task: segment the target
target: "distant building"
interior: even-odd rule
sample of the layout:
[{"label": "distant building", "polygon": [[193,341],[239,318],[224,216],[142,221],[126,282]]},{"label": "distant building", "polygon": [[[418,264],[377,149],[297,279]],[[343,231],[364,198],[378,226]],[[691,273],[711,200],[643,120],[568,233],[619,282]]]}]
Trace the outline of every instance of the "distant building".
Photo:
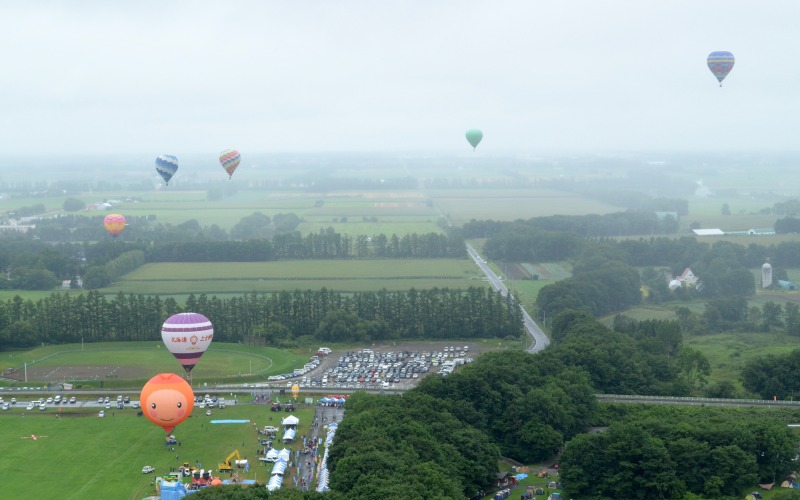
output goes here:
[{"label": "distant building", "polygon": [[747,232],[748,235],[775,235],[776,233],[774,229],[775,228],[757,228],[753,229],[749,229]]},{"label": "distant building", "polygon": [[698,236],[709,236],[723,235],[727,234],[718,228],[711,228],[709,229],[692,229],[693,233]]},{"label": "distant building", "polygon": [[745,236],[755,236],[776,235],[774,228],[754,228],[752,229],[736,231],[729,231],[725,233],[726,235]]},{"label": "distant building", "polygon": [[778,285],[785,290],[797,290],[797,286],[793,283],[789,281],[783,280],[778,280]]},{"label": "distant building", "polygon": [[697,283],[699,278],[695,276],[689,267],[687,267],[680,276],[675,279],[680,282],[684,286],[693,286]]},{"label": "distant building", "polygon": [[768,263],[764,263],[761,270],[762,278],[762,289],[769,288],[772,284],[772,266]]}]

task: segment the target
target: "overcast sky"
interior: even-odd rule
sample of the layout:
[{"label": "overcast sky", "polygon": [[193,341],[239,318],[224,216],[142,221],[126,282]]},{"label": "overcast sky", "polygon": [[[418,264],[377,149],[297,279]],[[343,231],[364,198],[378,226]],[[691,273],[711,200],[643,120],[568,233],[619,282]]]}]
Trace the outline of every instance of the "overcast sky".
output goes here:
[{"label": "overcast sky", "polygon": [[[582,152],[632,150],[689,151],[796,151],[800,142],[800,0],[743,1],[535,0],[354,0],[65,2],[1,2],[4,24],[0,34],[0,135],[5,153],[174,154],[216,153],[230,147],[245,152],[422,151],[458,152],[468,148],[463,132],[478,127],[485,133],[479,152],[489,154],[513,150],[536,152],[559,150]],[[721,89],[705,64],[708,53],[718,50],[734,52],[736,64]]]}]

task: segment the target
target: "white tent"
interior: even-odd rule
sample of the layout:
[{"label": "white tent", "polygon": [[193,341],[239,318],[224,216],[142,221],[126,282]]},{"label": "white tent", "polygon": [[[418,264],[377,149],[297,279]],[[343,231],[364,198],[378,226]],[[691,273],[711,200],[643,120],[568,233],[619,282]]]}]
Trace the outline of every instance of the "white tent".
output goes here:
[{"label": "white tent", "polygon": [[284,474],[285,471],[287,467],[287,463],[284,459],[279,459],[274,465],[272,469],[271,474],[274,475],[278,474],[280,475]]},{"label": "white tent", "polygon": [[273,491],[280,488],[282,484],[283,478],[283,476],[279,475],[274,475],[270,480],[267,485],[267,489],[270,491]]},{"label": "white tent", "polygon": [[278,451],[278,455],[279,459],[282,459],[288,462],[290,460],[291,456],[291,450],[285,448],[279,452]]},{"label": "white tent", "polygon": [[282,420],[282,425],[286,426],[290,426],[291,425],[295,426],[299,424],[299,419],[293,415],[291,415]]},{"label": "white tent", "polygon": [[268,451],[265,457],[266,461],[275,462],[277,461],[279,457],[278,452],[277,450],[273,448]]},{"label": "white tent", "polygon": [[294,440],[296,436],[296,430],[292,428],[293,429],[287,429],[284,434],[282,438],[284,442],[290,442]]}]

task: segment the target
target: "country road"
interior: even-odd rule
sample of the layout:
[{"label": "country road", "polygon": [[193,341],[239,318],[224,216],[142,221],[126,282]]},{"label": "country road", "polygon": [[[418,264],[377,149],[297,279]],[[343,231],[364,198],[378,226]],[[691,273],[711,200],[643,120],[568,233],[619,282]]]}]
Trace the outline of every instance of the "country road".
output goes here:
[{"label": "country road", "polygon": [[[532,345],[525,350],[530,353],[536,353],[546,348],[549,344],[550,340],[547,336],[538,326],[533,320],[521,304],[520,306],[523,316],[524,325],[532,340]],[[471,245],[466,244],[468,253],[486,276],[494,290],[500,291],[504,297],[509,293],[507,288],[503,282],[493,271],[484,260]]]}]

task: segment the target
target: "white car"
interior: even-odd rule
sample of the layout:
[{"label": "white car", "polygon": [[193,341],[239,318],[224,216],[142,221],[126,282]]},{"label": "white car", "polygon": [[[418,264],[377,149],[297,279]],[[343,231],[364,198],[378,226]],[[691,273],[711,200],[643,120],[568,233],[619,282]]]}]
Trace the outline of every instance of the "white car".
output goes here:
[{"label": "white car", "polygon": [[2,406],[2,410],[9,410],[9,404],[7,403],[3,403]]},{"label": "white car", "polygon": [[34,409],[34,405],[32,403],[27,405],[26,410],[31,411]]},{"label": "white car", "polygon": [[100,418],[103,418],[105,414],[106,413],[102,410],[100,410],[98,414],[99,419]]},{"label": "white car", "polygon": [[154,472],[154,467],[150,466],[144,466],[142,469],[142,473],[145,474]]}]

